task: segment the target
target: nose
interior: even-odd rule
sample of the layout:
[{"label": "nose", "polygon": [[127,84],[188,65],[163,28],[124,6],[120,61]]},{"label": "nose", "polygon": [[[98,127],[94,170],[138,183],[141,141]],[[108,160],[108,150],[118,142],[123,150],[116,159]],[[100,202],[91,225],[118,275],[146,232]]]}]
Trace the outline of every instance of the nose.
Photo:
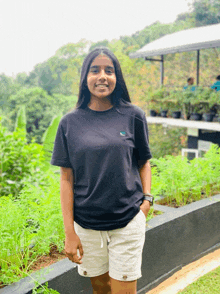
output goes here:
[{"label": "nose", "polygon": [[100,72],[98,79],[101,81],[104,80],[106,80],[106,74],[104,69],[101,69]]}]

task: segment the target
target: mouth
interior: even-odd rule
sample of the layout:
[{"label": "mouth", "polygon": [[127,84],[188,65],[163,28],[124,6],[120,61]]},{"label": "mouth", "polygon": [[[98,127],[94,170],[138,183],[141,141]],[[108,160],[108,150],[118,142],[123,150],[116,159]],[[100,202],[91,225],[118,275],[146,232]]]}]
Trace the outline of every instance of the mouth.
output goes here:
[{"label": "mouth", "polygon": [[110,87],[106,84],[96,84],[95,87]]}]

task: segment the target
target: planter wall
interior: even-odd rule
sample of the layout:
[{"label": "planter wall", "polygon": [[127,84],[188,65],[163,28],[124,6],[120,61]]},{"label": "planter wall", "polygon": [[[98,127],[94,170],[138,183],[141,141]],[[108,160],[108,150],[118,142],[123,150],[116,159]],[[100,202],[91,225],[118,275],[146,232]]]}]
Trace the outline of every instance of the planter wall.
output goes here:
[{"label": "planter wall", "polygon": [[[146,226],[146,239],[143,252],[142,271],[142,277],[138,281],[138,293],[143,294],[156,286],[187,264],[220,247],[220,194],[212,197],[198,201],[180,208],[172,208],[155,204],[154,206],[156,210],[164,211],[164,214],[157,216],[149,221]],[[77,293],[88,294],[92,294],[92,289],[89,278],[85,278],[78,275],[76,264],[72,263],[67,258],[48,267],[51,270],[47,273],[47,268],[33,274],[42,283],[49,282],[49,287],[57,290],[62,294],[72,294]],[[29,277],[0,290],[0,294],[31,294],[31,290],[34,285]],[[43,278],[39,278],[41,274]]]}]

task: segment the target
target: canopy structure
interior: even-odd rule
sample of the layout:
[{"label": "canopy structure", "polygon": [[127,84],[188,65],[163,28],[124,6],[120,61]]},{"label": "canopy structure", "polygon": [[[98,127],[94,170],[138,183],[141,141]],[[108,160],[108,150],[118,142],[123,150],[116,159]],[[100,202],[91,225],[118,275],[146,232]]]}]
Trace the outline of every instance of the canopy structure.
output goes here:
[{"label": "canopy structure", "polygon": [[[161,62],[161,84],[163,84],[164,74],[164,55],[172,53],[176,53],[190,51],[197,51],[197,86],[199,83],[199,60],[200,50],[209,48],[220,47],[220,24],[214,24],[212,25],[195,28],[185,30],[166,35],[146,45],[132,54],[128,55],[132,58],[143,58],[146,60],[157,61]],[[159,55],[162,57],[159,59],[153,59],[148,57],[157,56]]]}]

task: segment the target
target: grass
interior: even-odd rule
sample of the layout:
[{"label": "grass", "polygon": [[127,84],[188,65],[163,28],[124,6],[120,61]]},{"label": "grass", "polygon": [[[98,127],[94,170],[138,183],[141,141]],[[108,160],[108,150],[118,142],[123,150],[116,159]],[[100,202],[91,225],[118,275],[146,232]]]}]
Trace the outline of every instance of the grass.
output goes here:
[{"label": "grass", "polygon": [[193,283],[186,287],[183,291],[177,293],[180,294],[219,294],[220,292],[220,266],[214,270],[203,276]]}]

